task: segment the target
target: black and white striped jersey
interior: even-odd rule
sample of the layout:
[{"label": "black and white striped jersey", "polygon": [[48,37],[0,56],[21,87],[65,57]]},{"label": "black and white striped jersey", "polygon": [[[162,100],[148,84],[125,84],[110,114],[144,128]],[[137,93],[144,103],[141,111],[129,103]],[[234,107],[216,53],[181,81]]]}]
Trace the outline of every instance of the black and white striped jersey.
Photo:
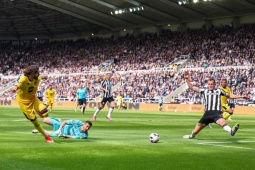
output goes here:
[{"label": "black and white striped jersey", "polygon": [[235,104],[236,102],[236,100],[232,98],[229,98],[228,100],[228,104]]},{"label": "black and white striped jersey", "polygon": [[36,93],[36,97],[43,97],[43,93],[41,91],[37,91]]},{"label": "black and white striped jersey", "polygon": [[102,90],[102,96],[103,98],[107,98],[112,97],[112,93],[111,95],[112,89],[112,82],[109,80],[103,80],[102,84],[101,82],[101,87],[103,87],[103,88],[108,90],[108,92],[104,92],[106,91]]},{"label": "black and white striped jersey", "polygon": [[200,94],[202,95],[204,99],[205,111],[221,111],[222,109],[221,100],[221,96],[226,96],[229,94],[225,92],[220,89],[208,90],[210,89],[199,89]]}]

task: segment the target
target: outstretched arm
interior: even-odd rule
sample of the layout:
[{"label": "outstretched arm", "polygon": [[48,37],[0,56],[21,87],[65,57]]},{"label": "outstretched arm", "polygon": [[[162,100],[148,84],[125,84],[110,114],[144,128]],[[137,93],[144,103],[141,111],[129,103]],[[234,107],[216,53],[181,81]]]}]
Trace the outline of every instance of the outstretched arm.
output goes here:
[{"label": "outstretched arm", "polygon": [[48,79],[48,76],[46,75],[42,76],[41,74],[42,79]]},{"label": "outstretched arm", "polygon": [[189,78],[190,78],[189,75],[189,73],[187,72],[184,73],[184,78],[185,78],[189,88],[190,89],[196,92],[199,92],[199,88],[192,85]]},{"label": "outstretched arm", "polygon": [[245,99],[249,99],[249,97],[247,96],[240,96],[232,94],[229,94],[229,97],[235,99],[241,98]]}]

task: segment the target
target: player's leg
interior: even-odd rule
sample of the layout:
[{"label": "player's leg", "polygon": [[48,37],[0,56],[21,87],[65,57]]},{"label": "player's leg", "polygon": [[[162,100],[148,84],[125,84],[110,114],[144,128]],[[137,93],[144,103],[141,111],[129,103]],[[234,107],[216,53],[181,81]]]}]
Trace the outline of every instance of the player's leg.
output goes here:
[{"label": "player's leg", "polygon": [[48,117],[49,113],[48,115],[48,110],[46,106],[38,100],[36,99],[34,106],[34,109],[41,118]]},{"label": "player's leg", "polygon": [[184,135],[183,138],[190,139],[196,138],[195,137],[203,128],[207,126],[206,124],[198,123],[197,124],[194,129],[193,129],[191,134],[189,135]]},{"label": "player's leg", "polygon": [[55,133],[59,128],[62,122],[60,120],[62,119],[51,117],[46,117],[48,118],[44,118],[43,121],[45,123],[52,126],[53,128],[53,130],[51,131],[45,131],[46,134],[52,137],[57,137],[58,135],[59,134]]},{"label": "player's leg", "polygon": [[200,131],[210,123],[214,121],[210,116],[210,114],[204,113],[204,114],[201,119],[200,119],[190,135],[184,135],[183,138],[191,139],[195,137]]},{"label": "player's leg", "polygon": [[110,102],[110,107],[106,118],[111,121],[112,121],[111,115],[115,107],[115,103],[113,98],[111,96],[108,100],[109,104]]},{"label": "player's leg", "polygon": [[121,108],[121,104],[118,100],[117,103],[118,110],[122,109]]},{"label": "player's leg", "polygon": [[39,100],[40,99],[36,99],[36,100],[28,105],[25,105],[20,103],[21,110],[22,110],[27,119],[31,121],[32,124],[33,122],[34,127],[44,136],[47,142],[55,142],[46,134],[41,125],[38,121],[36,116],[34,112],[34,109],[37,108],[39,109],[39,105],[41,104],[42,105]]},{"label": "player's leg", "polygon": [[223,114],[222,115],[224,119],[228,119],[233,113],[233,111],[228,105],[224,105],[222,108]]},{"label": "player's leg", "polygon": [[[36,100],[34,104],[34,111],[37,112],[38,115],[43,118],[46,117],[48,117],[48,113],[47,109],[43,103],[42,103],[38,100]],[[50,135],[46,132],[48,131],[45,131],[39,123],[37,119],[35,121],[31,121],[34,125],[37,130],[43,135],[45,136],[45,140],[50,143],[54,142],[50,137]]]},{"label": "player's leg", "polygon": [[233,104],[231,104],[230,107],[231,111],[232,109],[232,114],[229,116],[227,120],[233,120],[231,119],[234,112],[235,105]]},{"label": "player's leg", "polygon": [[52,111],[53,110],[54,98],[52,98],[50,102],[50,111]]},{"label": "player's leg", "polygon": [[77,103],[75,108],[75,112],[77,112],[77,108],[79,105],[79,101],[77,99]]},{"label": "player's leg", "polygon": [[238,123],[234,126],[232,128],[228,125],[227,124],[226,120],[223,118],[221,118],[217,120],[216,123],[220,125],[222,127],[223,127],[224,130],[228,132],[229,132],[233,137],[239,128],[239,124]]},{"label": "player's leg", "polygon": [[107,100],[107,98],[103,98],[100,104],[100,105],[96,110],[93,115],[93,120],[96,121],[96,117],[98,113],[99,113],[101,109],[103,109]]},{"label": "player's leg", "polygon": [[86,106],[86,99],[83,99],[82,108],[82,114],[84,115],[85,110]]}]

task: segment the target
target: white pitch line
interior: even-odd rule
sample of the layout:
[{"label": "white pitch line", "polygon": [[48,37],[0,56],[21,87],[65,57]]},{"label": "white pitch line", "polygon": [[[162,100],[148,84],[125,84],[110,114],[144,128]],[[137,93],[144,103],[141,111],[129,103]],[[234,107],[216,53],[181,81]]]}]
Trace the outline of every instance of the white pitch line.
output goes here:
[{"label": "white pitch line", "polygon": [[232,143],[255,143],[255,141],[248,141],[236,140],[238,141],[233,141],[219,142],[206,142],[196,143],[199,144],[219,144]]},{"label": "white pitch line", "polygon": [[255,150],[255,148],[242,147],[238,146],[232,146],[220,145],[220,143],[224,144],[229,143],[239,143],[237,142],[242,143],[250,143],[255,142],[255,141],[240,141],[236,142],[210,142],[198,143],[196,144],[203,145],[216,146],[228,148],[244,149],[247,150]]},{"label": "white pitch line", "polygon": [[22,121],[26,121],[28,119],[21,119],[17,120],[11,120],[14,121],[18,121],[16,122]]}]

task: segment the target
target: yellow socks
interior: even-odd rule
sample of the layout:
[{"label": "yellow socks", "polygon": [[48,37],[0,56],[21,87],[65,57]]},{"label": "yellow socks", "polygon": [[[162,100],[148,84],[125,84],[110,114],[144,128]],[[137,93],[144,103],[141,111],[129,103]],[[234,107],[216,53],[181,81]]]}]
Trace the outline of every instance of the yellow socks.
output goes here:
[{"label": "yellow socks", "polygon": [[223,118],[226,119],[227,119],[232,115],[230,113],[226,112],[223,113]]},{"label": "yellow socks", "polygon": [[41,134],[45,136],[45,133],[42,127],[36,118],[35,120],[31,121],[34,125],[34,126]]}]

